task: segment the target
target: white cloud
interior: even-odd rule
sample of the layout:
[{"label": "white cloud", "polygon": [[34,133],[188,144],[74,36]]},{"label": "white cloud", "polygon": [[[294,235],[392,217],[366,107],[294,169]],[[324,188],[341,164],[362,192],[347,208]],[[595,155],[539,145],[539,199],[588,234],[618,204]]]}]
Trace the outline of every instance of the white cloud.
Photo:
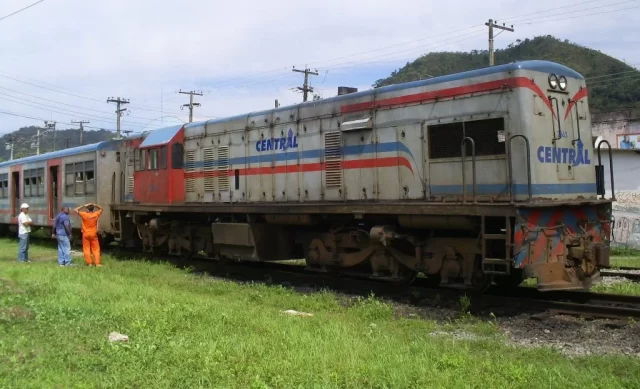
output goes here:
[{"label": "white cloud", "polygon": [[[290,72],[291,65],[318,67],[322,73],[311,81],[325,97],[334,96],[339,85],[353,85],[366,89],[376,80],[419,55],[429,51],[481,49],[487,47],[485,21],[490,18],[525,15],[515,19],[515,32],[505,32],[496,37],[496,48],[503,47],[517,39],[549,34],[594,48],[632,63],[640,63],[640,53],[636,50],[640,21],[638,9],[606,14],[608,10],[635,6],[634,2],[615,5],[616,0],[583,2],[581,6],[568,7],[544,13],[533,13],[574,4],[571,0],[558,1],[544,0],[527,5],[517,0],[496,1],[490,4],[467,0],[430,4],[417,0],[374,2],[362,0],[291,3],[285,0],[228,2],[198,0],[182,3],[159,1],[46,1],[0,22],[0,75],[13,75],[22,80],[36,79],[90,98],[84,99],[58,93],[0,77],[0,86],[37,96],[33,98],[0,89],[0,109],[62,122],[88,118],[92,125],[113,128],[113,105],[107,105],[106,97],[117,96],[131,98],[131,113],[123,122],[139,130],[161,114],[160,88],[163,87],[162,112],[187,120],[188,112],[178,108],[188,101],[188,96],[173,93],[180,89],[202,89],[206,95],[196,98],[203,106],[196,109],[196,119],[208,116],[224,116],[272,107],[276,97],[282,105],[301,101],[301,95],[288,90],[302,83],[302,74]],[[7,100],[6,93],[45,104],[58,105],[37,99],[44,98],[82,107],[57,106],[79,113],[53,113]],[[0,115],[0,132],[12,131],[23,125],[39,124],[35,121]],[[0,0],[0,16],[30,4],[29,0]],[[570,19],[539,23],[542,16]],[[448,35],[443,34],[475,25],[480,27]]]}]

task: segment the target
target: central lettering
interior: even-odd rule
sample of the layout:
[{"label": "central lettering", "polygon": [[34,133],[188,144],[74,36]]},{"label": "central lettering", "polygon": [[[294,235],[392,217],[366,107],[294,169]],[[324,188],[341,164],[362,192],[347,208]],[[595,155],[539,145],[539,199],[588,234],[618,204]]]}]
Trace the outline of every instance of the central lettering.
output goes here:
[{"label": "central lettering", "polygon": [[569,165],[576,166],[586,164],[591,164],[591,160],[589,158],[589,150],[585,149],[582,141],[577,141],[577,148],[570,148],[550,146],[540,146],[537,150],[537,156],[540,163],[571,164]]},{"label": "central lettering", "polygon": [[287,136],[283,137],[267,139],[258,140],[256,143],[256,151],[261,152],[273,150],[287,150],[291,148],[298,148],[297,137],[291,129],[289,129]]}]

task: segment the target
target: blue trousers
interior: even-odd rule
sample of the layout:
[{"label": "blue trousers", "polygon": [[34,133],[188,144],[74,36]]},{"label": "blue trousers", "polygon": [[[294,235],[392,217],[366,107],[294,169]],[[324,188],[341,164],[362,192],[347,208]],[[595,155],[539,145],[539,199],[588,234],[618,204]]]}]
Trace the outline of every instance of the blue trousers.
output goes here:
[{"label": "blue trousers", "polygon": [[58,261],[59,265],[67,265],[71,264],[71,250],[69,238],[66,236],[56,235],[57,240],[58,244]]},{"label": "blue trousers", "polygon": [[28,233],[26,234],[20,234],[18,235],[19,239],[19,244],[18,261],[21,262],[25,262],[29,261],[28,255],[29,243],[29,235]]}]

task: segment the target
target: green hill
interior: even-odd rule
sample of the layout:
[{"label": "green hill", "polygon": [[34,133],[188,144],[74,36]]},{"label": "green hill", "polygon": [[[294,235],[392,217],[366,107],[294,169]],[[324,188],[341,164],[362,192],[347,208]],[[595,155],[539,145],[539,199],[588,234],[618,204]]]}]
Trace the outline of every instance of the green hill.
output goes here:
[{"label": "green hill", "polygon": [[[0,161],[5,161],[10,159],[10,151],[6,149],[5,144],[11,144],[12,136],[14,139],[14,159],[28,156],[36,154],[36,149],[31,149],[31,144],[35,142],[38,127],[32,126],[21,128],[15,132],[3,135],[0,139]],[[75,147],[80,145],[80,133],[78,129],[61,129],[56,131],[56,150],[63,149],[69,147]],[[106,130],[84,130],[83,137],[83,144],[87,144],[96,143],[101,141],[113,139],[115,135],[113,132]],[[40,147],[40,154],[54,150],[52,133],[49,132],[41,136]]]},{"label": "green hill", "polygon": [[[618,108],[636,107],[640,105],[640,72],[634,68],[617,59],[595,50],[549,36],[540,36],[511,44],[505,49],[495,51],[495,65],[512,62],[536,59],[557,62],[574,69],[585,77],[590,91],[590,103],[592,112],[600,112]],[[488,50],[474,50],[470,52],[436,52],[427,54],[393,72],[390,77],[376,81],[374,87],[382,86],[471,70],[489,66]]]}]

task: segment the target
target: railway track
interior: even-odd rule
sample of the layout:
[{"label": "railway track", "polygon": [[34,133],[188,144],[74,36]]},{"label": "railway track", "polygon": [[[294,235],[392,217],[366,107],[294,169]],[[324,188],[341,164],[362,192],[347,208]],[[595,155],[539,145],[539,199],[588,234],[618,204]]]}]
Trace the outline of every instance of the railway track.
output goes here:
[{"label": "railway track", "polygon": [[[428,306],[460,310],[461,297],[465,295],[469,297],[470,304],[467,308],[470,313],[478,315],[516,315],[524,313],[539,313],[575,315],[587,317],[602,317],[618,319],[640,318],[640,296],[617,295],[575,291],[540,292],[533,288],[521,287],[510,289],[493,287],[482,294],[476,294],[454,289],[435,288],[426,285],[426,279],[418,278],[412,285],[398,285],[383,281],[350,277],[339,274],[320,273],[307,271],[302,265],[258,262],[239,263],[223,261],[216,261],[195,257],[189,260],[165,255],[153,255],[154,260],[167,261],[180,268],[189,268],[191,272],[243,283],[260,283],[285,286],[301,292],[310,292],[328,289],[341,294],[366,297],[372,293],[379,297],[403,303],[407,303],[418,306]],[[134,260],[147,254],[123,251],[119,249],[108,248],[104,251],[121,260]],[[616,276],[621,273],[614,272]]]},{"label": "railway track", "polygon": [[[198,258],[193,258],[188,261],[178,258],[161,256],[156,259],[166,260],[181,268],[191,268],[193,272],[240,282],[252,282],[282,285],[301,292],[315,291],[328,288],[335,292],[348,295],[367,296],[372,293],[379,297],[419,306],[431,306],[459,310],[461,298],[466,294],[470,301],[469,312],[478,315],[515,315],[527,312],[575,315],[586,317],[602,317],[618,319],[640,318],[640,296],[617,295],[575,291],[557,292],[540,292],[533,288],[521,287],[510,289],[494,287],[482,294],[476,294],[454,289],[435,288],[427,285],[425,278],[418,278],[412,285],[396,285],[388,282],[348,276],[307,271],[304,266],[278,263],[266,263],[262,262],[248,263],[221,262]],[[126,256],[132,253],[122,253]]]},{"label": "railway track", "polygon": [[640,268],[621,268],[620,271],[616,270],[604,270],[600,272],[602,277],[622,277],[630,280],[636,282],[640,282]]}]

